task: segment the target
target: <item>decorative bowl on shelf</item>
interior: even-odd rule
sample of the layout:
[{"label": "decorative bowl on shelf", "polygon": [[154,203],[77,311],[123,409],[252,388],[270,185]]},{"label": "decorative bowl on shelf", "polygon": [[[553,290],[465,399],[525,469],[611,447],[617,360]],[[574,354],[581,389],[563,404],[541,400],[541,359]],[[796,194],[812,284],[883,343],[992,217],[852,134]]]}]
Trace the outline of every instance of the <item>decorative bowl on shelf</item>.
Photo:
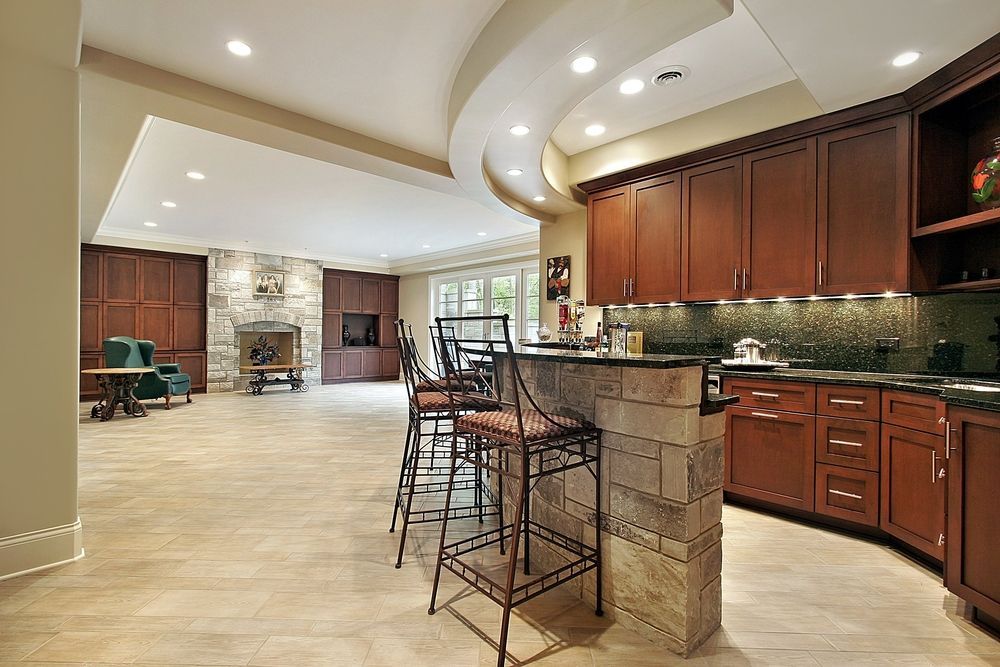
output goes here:
[{"label": "decorative bowl on shelf", "polygon": [[993,151],[977,163],[973,171],[971,179],[972,195],[973,200],[984,210],[989,210],[1000,207],[1000,170],[1000,136],[993,140]]}]

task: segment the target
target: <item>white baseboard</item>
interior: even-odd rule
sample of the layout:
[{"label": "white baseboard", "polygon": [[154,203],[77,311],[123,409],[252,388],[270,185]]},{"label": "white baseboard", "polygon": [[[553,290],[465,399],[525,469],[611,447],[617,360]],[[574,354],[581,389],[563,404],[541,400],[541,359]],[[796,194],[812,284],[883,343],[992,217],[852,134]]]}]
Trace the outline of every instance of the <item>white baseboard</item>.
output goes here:
[{"label": "white baseboard", "polygon": [[0,581],[69,563],[84,557],[82,545],[82,525],[79,517],[74,523],[39,530],[12,536],[0,538]]}]

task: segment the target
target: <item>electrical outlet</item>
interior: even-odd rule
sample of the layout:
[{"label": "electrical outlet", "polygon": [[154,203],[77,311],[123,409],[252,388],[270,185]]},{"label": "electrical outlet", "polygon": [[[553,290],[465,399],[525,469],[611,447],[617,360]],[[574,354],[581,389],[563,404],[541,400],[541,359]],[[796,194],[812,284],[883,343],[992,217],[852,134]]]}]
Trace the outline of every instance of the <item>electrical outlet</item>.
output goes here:
[{"label": "electrical outlet", "polygon": [[875,338],[875,347],[876,351],[885,352],[896,351],[897,353],[900,349],[900,339],[897,337],[887,337],[883,338]]}]

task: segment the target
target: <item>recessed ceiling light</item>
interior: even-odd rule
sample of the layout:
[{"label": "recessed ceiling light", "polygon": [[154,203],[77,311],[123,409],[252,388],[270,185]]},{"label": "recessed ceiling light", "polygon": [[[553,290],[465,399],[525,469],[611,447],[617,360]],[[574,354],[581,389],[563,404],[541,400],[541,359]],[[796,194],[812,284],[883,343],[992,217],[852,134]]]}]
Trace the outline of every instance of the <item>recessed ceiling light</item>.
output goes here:
[{"label": "recessed ceiling light", "polygon": [[389,256],[389,255],[385,253],[381,253],[379,256],[382,258],[388,258]]},{"label": "recessed ceiling light", "polygon": [[588,56],[582,56],[575,59],[571,62],[571,69],[577,73],[587,73],[595,69],[597,62],[595,58]]},{"label": "recessed ceiling light", "polygon": [[487,233],[485,232],[478,232],[477,235],[478,236],[482,237],[487,236]]},{"label": "recessed ceiling light", "polygon": [[176,208],[177,204],[175,202],[169,201],[161,201],[161,206],[168,208]]},{"label": "recessed ceiling light", "polygon": [[149,227],[156,227],[158,226],[156,222],[148,221],[147,221],[143,223],[143,225]]},{"label": "recessed ceiling light", "polygon": [[521,169],[515,168],[511,168],[506,171],[507,175],[514,176],[519,176],[523,174],[523,170]]},{"label": "recessed ceiling light", "polygon": [[431,248],[431,245],[427,244],[423,244],[422,247],[423,249],[427,249]]},{"label": "recessed ceiling light", "polygon": [[606,129],[603,125],[597,124],[593,124],[585,128],[585,133],[589,136],[598,136],[604,133]]},{"label": "recessed ceiling light", "polygon": [[897,67],[903,67],[911,64],[920,59],[921,53],[916,51],[907,51],[898,55],[892,60],[892,64]]},{"label": "recessed ceiling light", "polygon": [[194,180],[204,180],[205,176],[203,173],[195,171],[189,171],[185,173],[187,177]]},{"label": "recessed ceiling light", "polygon": [[541,195],[533,196],[533,200],[537,202],[541,202],[546,200],[546,197]]},{"label": "recessed ceiling light", "polygon": [[530,132],[530,128],[528,126],[521,124],[516,125],[512,125],[509,129],[510,134],[517,136],[522,136],[526,135]]},{"label": "recessed ceiling light", "polygon": [[242,57],[248,56],[253,52],[250,46],[243,42],[238,40],[232,40],[226,43],[227,49],[233,54]]},{"label": "recessed ceiling light", "polygon": [[632,95],[641,91],[645,86],[645,82],[640,79],[628,79],[620,84],[619,89],[620,93],[628,95]]}]

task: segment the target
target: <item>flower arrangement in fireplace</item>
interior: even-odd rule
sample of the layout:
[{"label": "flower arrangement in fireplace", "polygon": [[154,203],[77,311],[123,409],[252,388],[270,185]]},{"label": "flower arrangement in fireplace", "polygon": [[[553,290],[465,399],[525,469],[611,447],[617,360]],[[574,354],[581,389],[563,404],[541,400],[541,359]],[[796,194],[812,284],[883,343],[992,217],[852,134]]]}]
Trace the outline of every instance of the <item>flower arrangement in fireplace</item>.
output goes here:
[{"label": "flower arrangement in fireplace", "polygon": [[268,365],[275,359],[281,356],[279,352],[277,343],[270,342],[266,336],[262,335],[248,346],[248,355],[253,365]]}]

